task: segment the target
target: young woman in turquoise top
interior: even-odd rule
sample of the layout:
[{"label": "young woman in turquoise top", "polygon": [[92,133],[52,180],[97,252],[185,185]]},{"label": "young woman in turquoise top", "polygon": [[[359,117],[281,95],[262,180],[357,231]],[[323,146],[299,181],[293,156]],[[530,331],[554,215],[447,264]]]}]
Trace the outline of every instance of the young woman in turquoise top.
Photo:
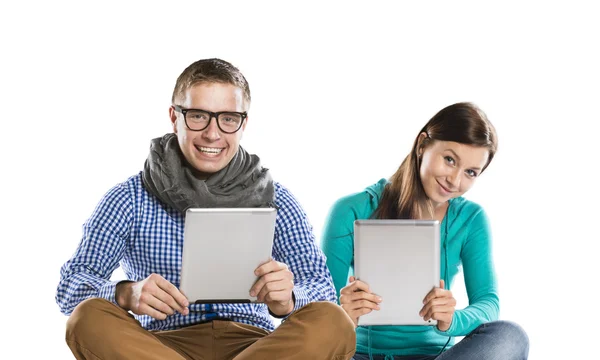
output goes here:
[{"label": "young woman in turquoise top", "polygon": [[[491,162],[497,149],[497,136],[494,128],[482,111],[472,103],[458,103],[440,110],[420,131],[409,154],[389,181],[383,179],[363,191],[342,198],[335,203],[327,219],[322,244],[341,305],[356,325],[359,317],[379,309],[379,304],[386,300],[376,296],[378,289],[370,289],[368,284],[353,277],[353,224],[356,219],[438,219],[441,223],[441,262],[440,287],[432,289],[424,298],[424,305],[419,315],[426,319],[438,320],[437,326],[361,326],[357,328],[357,352],[354,359],[437,359],[441,360],[458,359],[527,359],[529,347],[528,337],[516,323],[498,320],[499,301],[492,257],[491,235],[486,214],[480,206],[462,197]],[[470,305],[463,309],[455,309],[456,301],[449,289],[462,264],[464,279]],[[463,340],[454,345],[453,336],[464,336]]]}]

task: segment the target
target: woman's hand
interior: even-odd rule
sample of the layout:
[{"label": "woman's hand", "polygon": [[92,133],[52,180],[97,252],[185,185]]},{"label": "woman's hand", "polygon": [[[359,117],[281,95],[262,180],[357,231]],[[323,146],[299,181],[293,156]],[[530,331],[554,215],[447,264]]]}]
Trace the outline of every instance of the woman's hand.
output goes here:
[{"label": "woman's hand", "polygon": [[372,293],[371,292],[369,287],[366,283],[356,279],[353,275],[349,279],[349,284],[340,291],[340,303],[342,307],[354,322],[355,326],[358,326],[358,318],[363,315],[370,313],[371,311],[380,309],[379,305],[382,301],[382,298]]},{"label": "woman's hand", "polygon": [[419,314],[426,322],[430,319],[438,320],[437,326],[440,331],[446,331],[450,328],[455,310],[456,305],[456,301],[450,290],[444,290],[444,280],[440,280],[440,287],[432,289],[423,300],[424,305]]}]

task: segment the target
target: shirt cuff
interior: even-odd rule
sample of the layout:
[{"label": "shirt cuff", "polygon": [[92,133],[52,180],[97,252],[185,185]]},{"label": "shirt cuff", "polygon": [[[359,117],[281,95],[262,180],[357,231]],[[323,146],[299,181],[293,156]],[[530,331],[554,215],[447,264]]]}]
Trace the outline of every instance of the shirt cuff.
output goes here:
[{"label": "shirt cuff", "polygon": [[311,301],[307,293],[303,288],[296,286],[295,286],[293,290],[294,300],[294,308],[292,312],[292,313],[303,307],[311,302]]},{"label": "shirt cuff", "polygon": [[118,283],[122,282],[122,280],[118,281],[108,281],[99,289],[98,293],[98,297],[101,298],[105,299],[117,305],[118,305],[115,295],[116,295],[116,287]]}]

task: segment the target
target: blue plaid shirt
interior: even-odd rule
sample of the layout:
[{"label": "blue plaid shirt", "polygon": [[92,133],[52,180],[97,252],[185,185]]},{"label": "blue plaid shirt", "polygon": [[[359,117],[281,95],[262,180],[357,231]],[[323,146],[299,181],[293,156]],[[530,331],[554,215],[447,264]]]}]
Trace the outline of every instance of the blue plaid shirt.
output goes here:
[{"label": "blue plaid shirt", "polygon": [[[88,298],[97,297],[106,299],[116,304],[115,289],[118,281],[110,281],[111,274],[120,265],[129,280],[141,281],[153,273],[159,274],[179,288],[184,228],[184,216],[176,210],[163,204],[143,187],[140,173],[110,189],[97,206],[92,215],[83,225],[83,237],[74,255],[61,267],[61,278],[57,289],[56,300],[62,312],[68,316],[80,302]],[[278,208],[272,256],[276,260],[287,264],[294,275],[295,310],[313,301],[336,301],[336,294],[324,255],[316,244],[312,229],[302,208],[290,192],[280,184],[275,183],[275,204]],[[269,331],[274,331],[274,325],[266,304],[189,304],[190,313],[186,316],[176,313],[163,320],[157,320],[146,315],[136,316],[144,328],[151,330],[169,330],[219,318],[225,318],[259,327]]]}]

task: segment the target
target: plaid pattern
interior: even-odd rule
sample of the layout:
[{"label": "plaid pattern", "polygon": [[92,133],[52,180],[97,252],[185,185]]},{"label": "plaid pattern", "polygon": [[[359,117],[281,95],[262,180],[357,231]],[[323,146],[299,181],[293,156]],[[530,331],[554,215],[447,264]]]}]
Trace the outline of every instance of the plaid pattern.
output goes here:
[{"label": "plaid pattern", "polygon": [[[74,255],[61,267],[61,278],[57,289],[56,300],[62,312],[68,316],[80,302],[88,298],[99,297],[115,303],[115,289],[117,282],[109,280],[114,270],[120,265],[129,280],[141,281],[153,273],[159,274],[179,288],[183,244],[184,216],[177,211],[165,205],[144,189],[140,173],[110,189],[97,206],[92,215],[83,225],[83,237]],[[275,183],[275,203],[278,208],[272,258],[288,265],[294,276],[295,310],[313,301],[336,301],[336,293],[326,263],[325,257],[317,245],[306,215],[297,201],[289,191],[280,184]],[[189,304],[190,313],[186,316],[176,313],[163,320],[157,320],[145,315],[136,317],[145,329],[152,330],[165,330],[174,329],[218,318],[225,318],[263,328],[268,331],[274,331],[274,324],[265,304]]]}]

